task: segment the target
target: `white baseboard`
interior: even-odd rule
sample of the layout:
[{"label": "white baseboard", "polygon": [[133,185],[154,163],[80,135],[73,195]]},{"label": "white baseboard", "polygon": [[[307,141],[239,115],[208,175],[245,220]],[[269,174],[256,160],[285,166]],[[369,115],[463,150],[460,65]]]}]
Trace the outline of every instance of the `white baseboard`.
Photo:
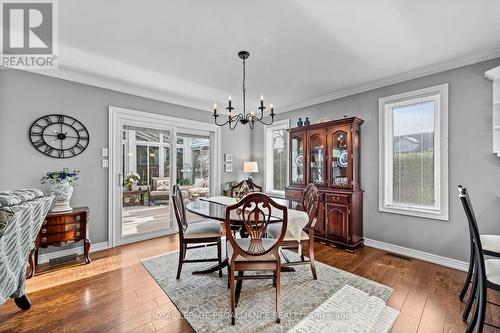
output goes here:
[{"label": "white baseboard", "polygon": [[[78,245],[74,248],[65,249],[58,251],[43,254],[39,254],[38,261],[39,265],[40,264],[49,262],[49,260],[65,256],[74,254],[81,255],[84,253],[83,248],[83,243]],[[99,243],[91,244],[90,253],[104,250],[109,248],[108,242],[103,242]]]},{"label": "white baseboard", "polygon": [[365,238],[364,243],[366,246],[375,248],[394,253],[413,258],[429,262],[451,268],[463,271],[467,271],[469,263],[465,262],[429,253],[396,245],[391,244],[375,240]]}]

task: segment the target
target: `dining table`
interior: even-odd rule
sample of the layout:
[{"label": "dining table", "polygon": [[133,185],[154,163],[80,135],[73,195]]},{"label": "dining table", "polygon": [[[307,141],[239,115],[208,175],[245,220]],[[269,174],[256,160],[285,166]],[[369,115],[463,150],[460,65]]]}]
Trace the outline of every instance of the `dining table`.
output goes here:
[{"label": "dining table", "polygon": [[[225,222],[226,218],[226,208],[230,205],[237,203],[237,199],[229,197],[219,196],[214,197],[198,198],[186,204],[186,210],[194,214],[217,221]],[[275,202],[288,208],[288,230],[293,234],[297,234],[300,240],[300,234],[308,221],[307,213],[304,212],[300,203],[287,199],[271,197]],[[235,212],[229,216],[230,224],[240,230],[240,236],[246,237],[240,215]],[[228,258],[226,257],[221,263],[211,266],[206,269],[194,271],[193,274],[207,274],[215,272],[220,268],[224,268],[228,266]],[[273,211],[270,216],[269,223],[277,223],[282,222],[282,215]],[[293,267],[281,266],[281,272],[288,272],[295,271]]]}]

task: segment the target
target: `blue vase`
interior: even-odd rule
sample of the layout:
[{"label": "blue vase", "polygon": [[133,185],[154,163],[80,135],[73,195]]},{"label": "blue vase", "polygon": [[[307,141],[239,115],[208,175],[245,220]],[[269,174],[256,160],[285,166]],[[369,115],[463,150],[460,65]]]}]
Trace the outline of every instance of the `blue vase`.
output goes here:
[{"label": "blue vase", "polygon": [[311,125],[310,124],[310,121],[308,117],[307,116],[304,122],[304,125],[307,126]]},{"label": "blue vase", "polygon": [[302,127],[303,125],[302,118],[299,118],[297,124],[298,127]]}]

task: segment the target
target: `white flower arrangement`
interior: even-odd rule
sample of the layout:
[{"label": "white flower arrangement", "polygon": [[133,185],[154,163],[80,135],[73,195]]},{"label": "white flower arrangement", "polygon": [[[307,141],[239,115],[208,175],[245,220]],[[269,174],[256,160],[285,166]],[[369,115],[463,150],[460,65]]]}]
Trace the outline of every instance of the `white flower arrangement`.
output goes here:
[{"label": "white flower arrangement", "polygon": [[124,180],[124,184],[131,186],[135,184],[140,180],[140,176],[138,173],[130,171],[127,175]]}]

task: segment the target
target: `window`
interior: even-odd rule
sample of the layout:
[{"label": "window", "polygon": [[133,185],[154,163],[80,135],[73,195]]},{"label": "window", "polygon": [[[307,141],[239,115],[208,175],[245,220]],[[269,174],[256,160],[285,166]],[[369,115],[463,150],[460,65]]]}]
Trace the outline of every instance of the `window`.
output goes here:
[{"label": "window", "polygon": [[379,211],[444,220],[448,220],[448,83],[437,86],[379,99],[380,144]]},{"label": "window", "polygon": [[288,184],[288,134],[287,130],[289,126],[289,121],[287,120],[275,122],[273,125],[265,127],[265,137],[264,141],[265,153],[265,188],[266,192],[280,195],[284,195],[285,188]]}]

